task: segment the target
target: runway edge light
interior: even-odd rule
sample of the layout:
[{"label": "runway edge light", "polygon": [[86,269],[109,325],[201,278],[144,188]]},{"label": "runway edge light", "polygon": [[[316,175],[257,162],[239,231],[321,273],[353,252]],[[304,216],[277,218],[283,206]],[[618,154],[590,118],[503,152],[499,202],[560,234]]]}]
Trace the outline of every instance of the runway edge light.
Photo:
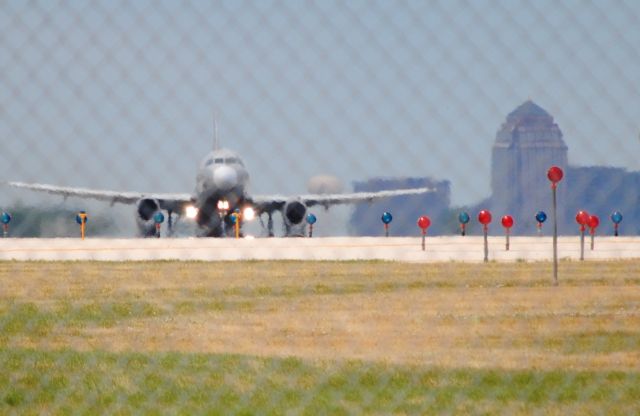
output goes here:
[{"label": "runway edge light", "polygon": [[538,235],[541,236],[542,234],[542,226],[545,221],[546,221],[547,217],[546,213],[543,211],[538,211],[535,216],[535,218],[537,222],[537,227]]},{"label": "runway edge light", "polygon": [[155,224],[156,232],[156,237],[160,239],[161,233],[161,224],[164,222],[165,218],[162,212],[159,211],[154,214],[153,219]]},{"label": "runway edge light", "polygon": [[488,224],[491,223],[492,217],[490,210],[481,210],[478,215],[478,221],[483,225],[484,243],[484,262],[488,262]]},{"label": "runway edge light", "polygon": [[590,230],[591,240],[591,244],[590,246],[591,250],[594,250],[594,243],[596,228],[599,226],[600,222],[599,217],[596,215],[590,215],[588,221],[588,225]]},{"label": "runway edge light", "polygon": [[614,236],[618,237],[619,233],[619,224],[621,223],[623,219],[623,215],[618,211],[614,211],[611,215],[610,217],[612,222],[613,222],[614,228]]},{"label": "runway edge light", "polygon": [[556,287],[558,284],[558,267],[557,242],[558,238],[557,223],[557,185],[563,179],[564,174],[561,168],[557,166],[551,166],[547,173],[547,177],[551,183],[552,195],[552,204],[553,226],[553,283]]},{"label": "runway edge light", "polygon": [[3,225],[3,237],[7,239],[9,232],[9,224],[12,218],[10,214],[6,212],[2,212],[1,219],[1,221]]},{"label": "runway edge light", "polygon": [[461,235],[464,236],[466,235],[466,224],[470,222],[470,217],[468,213],[466,212],[460,212],[458,216],[458,220],[460,223]]},{"label": "runway edge light", "polygon": [[579,231],[580,229],[580,261],[584,260],[584,236],[587,225],[589,221],[589,215],[587,211],[581,210],[576,214],[575,220],[580,226]]},{"label": "runway edge light", "polygon": [[428,228],[431,224],[431,219],[427,216],[420,216],[417,221],[417,226],[421,229],[422,239],[422,250],[425,251],[425,243],[426,233]]},{"label": "runway edge light", "polygon": [[316,216],[312,213],[309,213],[306,217],[306,221],[309,226],[309,232],[308,236],[310,239],[313,235],[313,227],[317,220]]},{"label": "runway edge light", "polygon": [[389,224],[392,222],[393,218],[392,214],[389,212],[384,212],[381,217],[381,221],[383,222],[385,233],[385,237],[389,237]]},{"label": "runway edge light", "polygon": [[80,225],[81,237],[82,241],[83,240],[85,239],[86,229],[86,224],[88,220],[88,216],[86,212],[87,211],[82,210],[77,213],[77,214],[75,218],[76,222]]},{"label": "runway edge light", "polygon": [[513,227],[514,223],[513,217],[509,215],[506,215],[502,217],[501,222],[505,230],[506,241],[505,248],[506,251],[509,251],[510,247],[510,229]]}]

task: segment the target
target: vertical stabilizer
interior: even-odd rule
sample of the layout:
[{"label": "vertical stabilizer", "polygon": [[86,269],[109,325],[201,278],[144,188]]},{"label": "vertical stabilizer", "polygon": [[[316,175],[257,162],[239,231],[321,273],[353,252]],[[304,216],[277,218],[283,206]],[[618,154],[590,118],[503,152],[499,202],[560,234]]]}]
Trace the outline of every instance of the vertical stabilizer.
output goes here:
[{"label": "vertical stabilizer", "polygon": [[218,133],[217,118],[217,112],[214,111],[213,123],[214,131],[214,135],[213,140],[214,138],[213,146],[213,150],[219,150],[220,146],[219,145]]}]

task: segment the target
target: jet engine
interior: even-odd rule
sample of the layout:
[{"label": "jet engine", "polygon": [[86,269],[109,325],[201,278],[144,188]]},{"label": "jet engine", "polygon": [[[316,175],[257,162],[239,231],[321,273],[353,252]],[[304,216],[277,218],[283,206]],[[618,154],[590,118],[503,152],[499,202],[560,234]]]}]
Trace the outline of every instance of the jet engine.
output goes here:
[{"label": "jet engine", "polygon": [[143,237],[151,237],[156,235],[156,226],[154,220],[154,215],[160,211],[160,204],[156,199],[144,198],[146,199],[141,199],[137,202],[136,221],[138,227],[139,235]]},{"label": "jet engine", "polygon": [[285,226],[285,231],[287,236],[304,236],[305,232],[306,224],[304,221],[306,216],[307,208],[305,204],[299,200],[291,200],[286,203],[283,209],[283,214]]}]

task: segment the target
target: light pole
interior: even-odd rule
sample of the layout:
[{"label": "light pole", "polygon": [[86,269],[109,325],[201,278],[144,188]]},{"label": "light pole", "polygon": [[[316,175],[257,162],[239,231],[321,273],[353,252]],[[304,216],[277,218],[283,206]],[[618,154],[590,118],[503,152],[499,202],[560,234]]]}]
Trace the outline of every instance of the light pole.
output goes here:
[{"label": "light pole", "polygon": [[420,229],[421,229],[422,235],[422,251],[425,251],[425,244],[426,234],[427,230],[431,223],[430,217],[426,216],[422,216],[417,220],[417,224]]},{"label": "light pole", "polygon": [[514,221],[512,217],[510,215],[506,215],[502,217],[501,222],[505,230],[506,241],[505,246],[505,250],[509,252],[510,246],[510,230],[513,225],[514,225]]},{"label": "light pole", "polygon": [[478,221],[483,225],[484,243],[484,262],[488,262],[488,224],[491,222],[492,218],[491,212],[488,210],[481,210],[478,215]]},{"label": "light pole", "polygon": [[81,231],[81,239],[84,240],[85,238],[86,224],[88,220],[88,217],[85,211],[79,211],[79,212],[76,216],[76,222],[80,225]]},{"label": "light pole", "polygon": [[553,217],[553,283],[556,287],[558,284],[558,267],[557,244],[557,194],[557,184],[563,179],[563,172],[561,168],[557,166],[552,166],[547,173],[547,178],[551,181]]},{"label": "light pole", "polygon": [[1,221],[3,225],[3,237],[6,238],[8,237],[9,229],[9,224],[12,218],[10,214],[6,212],[3,212],[1,216]]}]

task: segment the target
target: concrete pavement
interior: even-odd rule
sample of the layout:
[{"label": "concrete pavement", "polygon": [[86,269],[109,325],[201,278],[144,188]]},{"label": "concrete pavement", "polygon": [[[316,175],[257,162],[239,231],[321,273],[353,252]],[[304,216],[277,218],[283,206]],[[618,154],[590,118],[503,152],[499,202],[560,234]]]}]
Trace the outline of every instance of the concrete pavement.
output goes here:
[{"label": "concrete pavement", "polygon": [[[55,239],[26,239],[12,238],[0,239],[0,260],[99,260],[103,261],[148,260],[191,260],[214,261],[255,260],[379,260],[411,262],[441,262],[445,261],[482,262],[484,256],[482,236],[460,236],[426,237],[426,251],[421,250],[421,237],[412,237],[355,237],[299,238],[220,239],[208,238],[116,239],[88,238],[84,240],[63,238]],[[489,259],[503,262],[552,260],[552,237],[511,237],[510,250],[505,251],[505,237],[489,237]],[[595,250],[590,251],[588,236],[585,240],[585,259],[613,260],[617,259],[640,258],[640,237],[596,237]],[[559,258],[578,260],[580,255],[579,236],[561,236],[558,243]]]}]

